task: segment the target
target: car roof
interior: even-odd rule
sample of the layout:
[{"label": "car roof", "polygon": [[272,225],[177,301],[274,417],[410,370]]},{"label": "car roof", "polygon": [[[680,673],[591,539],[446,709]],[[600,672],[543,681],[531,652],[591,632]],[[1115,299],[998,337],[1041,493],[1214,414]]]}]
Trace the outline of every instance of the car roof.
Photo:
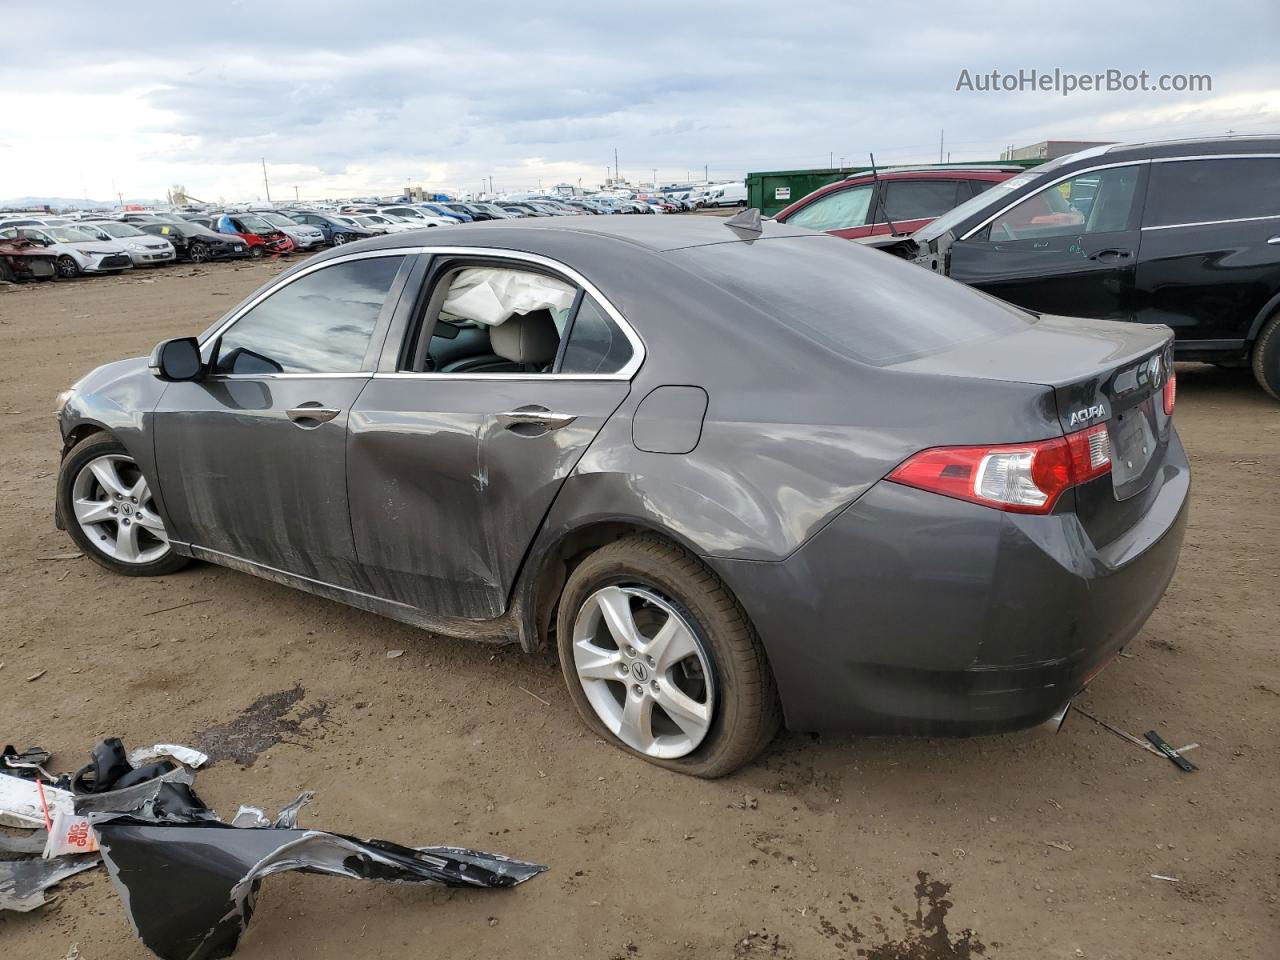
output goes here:
[{"label": "car roof", "polygon": [[765,221],[759,234],[726,226],[726,218],[705,216],[676,216],[665,217],[557,217],[488,221],[402,232],[343,245],[319,256],[323,258],[347,255],[351,252],[411,246],[418,242],[425,246],[468,246],[502,248],[542,254],[556,258],[580,245],[584,250],[598,247],[602,238],[641,247],[657,253],[721,243],[756,242],[787,237],[826,236],[816,231]]},{"label": "car roof", "polygon": [[1234,135],[1219,137],[1207,137],[1154,141],[1119,143],[1091,149],[1072,155],[1076,160],[1105,155],[1108,160],[1155,158],[1222,154],[1227,153],[1280,153],[1280,137],[1273,135]]}]

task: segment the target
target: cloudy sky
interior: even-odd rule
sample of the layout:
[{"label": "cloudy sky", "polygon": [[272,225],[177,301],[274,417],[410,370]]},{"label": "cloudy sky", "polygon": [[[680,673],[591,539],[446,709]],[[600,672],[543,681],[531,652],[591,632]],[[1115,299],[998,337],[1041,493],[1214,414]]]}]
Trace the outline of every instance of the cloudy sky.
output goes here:
[{"label": "cloudy sky", "polygon": [[[890,163],[936,160],[941,129],[952,160],[995,159],[1003,147],[1046,139],[1139,139],[1239,132],[1280,132],[1280,5],[1275,0],[1018,2],[714,2],[651,0],[642,4],[549,0],[439,4],[413,0],[222,2],[33,3],[0,0],[0,90],[0,200],[18,196],[159,197],[174,183],[206,201],[261,197],[263,156],[275,195],[320,198],[397,191],[407,182],[454,191],[477,191],[490,175],[497,189],[520,190],[567,181],[595,187],[619,154],[621,173],[633,182],[683,179],[707,168],[714,179],[736,178],[751,170],[827,166],[829,158]],[[1031,70],[1211,75],[1210,92],[957,92],[960,75]]]}]

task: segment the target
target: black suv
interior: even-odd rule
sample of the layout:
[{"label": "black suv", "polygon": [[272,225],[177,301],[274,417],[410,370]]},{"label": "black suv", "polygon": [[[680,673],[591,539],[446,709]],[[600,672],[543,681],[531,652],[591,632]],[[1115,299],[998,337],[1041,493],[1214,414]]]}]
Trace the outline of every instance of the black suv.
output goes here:
[{"label": "black suv", "polygon": [[1057,159],[1000,184],[946,213],[905,239],[873,238],[871,244],[1031,310],[1049,313],[1166,324],[1176,332],[1176,358],[1251,368],[1265,391],[1280,400],[1280,137],[1231,137],[1098,147]]}]

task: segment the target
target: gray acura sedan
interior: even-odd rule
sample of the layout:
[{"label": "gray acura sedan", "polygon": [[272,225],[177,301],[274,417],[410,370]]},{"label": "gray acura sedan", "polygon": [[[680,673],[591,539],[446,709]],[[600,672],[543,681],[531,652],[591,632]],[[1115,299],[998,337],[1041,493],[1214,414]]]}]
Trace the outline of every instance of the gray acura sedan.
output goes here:
[{"label": "gray acura sedan", "polygon": [[499,221],[381,237],[331,250],[280,274],[197,337],[164,341],[150,356],[101,366],[61,397],[62,464],[57,487],[57,521],[91,559],[122,575],[170,574],[193,558],[228,566],[452,636],[557,648],[570,699],[597,734],[648,760],[695,776],[722,776],[753,758],[779,729],[982,735],[1052,722],[1145,623],[1174,573],[1187,515],[1190,468],[1172,421],[1175,385],[1168,328],[1032,314],[906,263],[827,235],[774,224],[738,227],[714,218],[613,218]]}]

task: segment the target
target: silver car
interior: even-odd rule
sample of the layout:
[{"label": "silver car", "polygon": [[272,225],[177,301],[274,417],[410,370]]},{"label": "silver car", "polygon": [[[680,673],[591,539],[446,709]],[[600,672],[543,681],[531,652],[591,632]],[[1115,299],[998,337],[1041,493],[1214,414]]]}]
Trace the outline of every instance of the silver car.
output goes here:
[{"label": "silver car", "polygon": [[260,211],[257,215],[281,230],[293,240],[297,250],[312,250],[324,245],[324,234],[319,228],[298,222],[281,213]]},{"label": "silver car", "polygon": [[135,266],[152,266],[173,262],[176,258],[176,251],[172,244],[166,239],[149,235],[130,224],[112,221],[82,221],[75,224],[76,228],[89,233],[103,241],[118,241],[125,246]]}]

